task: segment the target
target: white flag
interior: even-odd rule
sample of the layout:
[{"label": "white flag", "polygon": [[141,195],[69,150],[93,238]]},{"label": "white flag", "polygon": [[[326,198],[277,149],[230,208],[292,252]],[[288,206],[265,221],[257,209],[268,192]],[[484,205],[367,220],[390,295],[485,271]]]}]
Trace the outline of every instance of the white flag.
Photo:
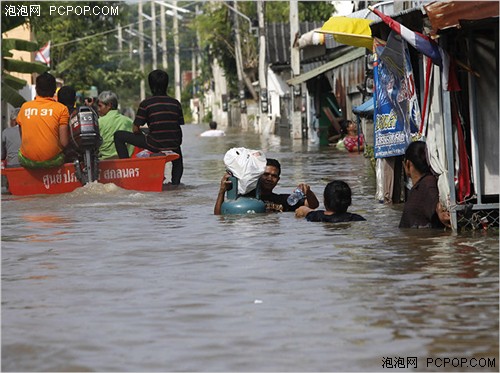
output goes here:
[{"label": "white flag", "polygon": [[37,50],[35,57],[35,61],[38,61],[50,66],[50,43],[52,42],[48,41],[38,52]]}]

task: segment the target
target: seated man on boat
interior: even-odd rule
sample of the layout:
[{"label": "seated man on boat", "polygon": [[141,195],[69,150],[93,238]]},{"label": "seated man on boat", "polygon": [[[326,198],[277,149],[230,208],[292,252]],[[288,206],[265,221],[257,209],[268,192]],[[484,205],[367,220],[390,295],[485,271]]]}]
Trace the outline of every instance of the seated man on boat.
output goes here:
[{"label": "seated man on boat", "polygon": [[[70,86],[65,85],[57,90],[57,101],[62,104],[66,106],[68,110],[70,119],[73,112],[77,110],[76,103],[76,92],[74,88]],[[71,127],[70,129],[70,139],[69,144],[65,147],[64,151],[65,157],[65,163],[71,163],[78,158],[78,152],[71,140]]]},{"label": "seated man on boat", "polygon": [[[119,113],[118,108],[118,97],[113,91],[104,91],[99,94],[97,103],[99,118],[99,129],[102,139],[102,143],[99,149],[99,159],[114,159],[118,158],[118,153],[117,153],[114,141],[114,134],[118,131],[125,131],[132,132],[132,119]],[[134,145],[127,145],[129,158],[132,154],[134,149]]]},{"label": "seated man on boat", "polygon": [[[266,203],[266,212],[283,212],[294,211],[301,206],[307,206],[315,210],[319,205],[319,201],[314,193],[310,188],[308,184],[302,183],[296,187],[302,192],[303,198],[299,199],[296,203],[290,204],[288,200],[290,193],[279,194],[272,192],[280,179],[281,169],[280,163],[275,159],[267,158],[266,167],[264,172],[259,179],[258,187],[260,192],[259,198]],[[222,178],[218,196],[214,209],[214,215],[221,215],[221,207],[224,200],[224,194],[230,187],[231,182],[227,179],[231,176],[227,172]],[[246,197],[255,197],[258,191],[254,190],[244,196]]]},{"label": "seated man on boat", "polygon": [[[182,139],[182,132],[181,125],[184,125],[184,119],[182,107],[180,102],[174,98],[167,95],[167,91],[169,80],[167,72],[160,70],[153,70],[148,76],[149,85],[153,96],[147,98],[140,103],[133,123],[132,132],[126,131],[117,131],[114,135],[114,141],[119,158],[130,158],[126,144],[131,144],[155,153],[166,151],[171,151],[177,153],[180,157],[172,162],[171,182],[171,186],[177,187],[180,183],[183,172],[183,158],[181,149]],[[147,135],[141,131],[141,126],[147,125],[149,131]]]},{"label": "seated man on boat", "polygon": [[64,163],[65,156],[63,150],[69,143],[69,130],[68,126],[69,114],[67,107],[54,99],[54,95],[56,90],[56,80],[50,73],[43,73],[36,78],[36,96],[35,100],[27,102],[22,105],[16,121],[20,125],[21,141],[21,146],[19,152],[19,161],[21,165],[27,168],[44,168],[57,167]]}]

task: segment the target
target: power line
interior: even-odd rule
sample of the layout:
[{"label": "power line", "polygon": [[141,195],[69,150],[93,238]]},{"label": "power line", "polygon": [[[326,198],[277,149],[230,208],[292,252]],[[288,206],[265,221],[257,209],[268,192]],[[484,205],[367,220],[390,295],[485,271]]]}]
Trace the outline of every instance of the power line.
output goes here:
[{"label": "power line", "polygon": [[[140,22],[138,21],[122,26],[119,26],[113,29],[105,31],[79,38],[69,41],[51,45],[52,48],[71,44],[86,40],[91,38],[108,34],[113,32],[117,32],[119,28],[125,28],[136,25]],[[150,17],[148,18],[155,19],[159,16],[155,14],[155,17]]]}]

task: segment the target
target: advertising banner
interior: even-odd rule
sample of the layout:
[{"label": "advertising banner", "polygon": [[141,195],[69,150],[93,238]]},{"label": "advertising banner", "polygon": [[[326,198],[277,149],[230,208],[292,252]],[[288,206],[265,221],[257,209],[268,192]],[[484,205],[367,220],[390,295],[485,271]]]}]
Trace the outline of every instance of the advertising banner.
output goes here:
[{"label": "advertising banner", "polygon": [[401,37],[392,31],[386,44],[376,39],[374,43],[377,57],[374,69],[375,94],[376,100],[374,113],[375,131],[375,139],[374,154],[375,158],[382,158],[403,155],[409,143],[419,137],[418,129],[420,125],[420,111],[415,89],[415,83],[407,44]]}]

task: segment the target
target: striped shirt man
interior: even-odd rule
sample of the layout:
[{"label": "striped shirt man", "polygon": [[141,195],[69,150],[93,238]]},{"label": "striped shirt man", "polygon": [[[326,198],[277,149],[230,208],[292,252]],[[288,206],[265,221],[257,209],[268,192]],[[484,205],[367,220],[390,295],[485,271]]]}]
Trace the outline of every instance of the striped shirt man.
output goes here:
[{"label": "striped shirt man", "polygon": [[149,146],[160,151],[168,150],[177,151],[180,147],[182,143],[182,131],[180,126],[184,124],[184,118],[181,104],[175,99],[166,95],[164,96],[153,96],[144,100],[140,104],[134,121],[134,125],[141,126],[147,123],[150,131],[146,137],[146,141]]}]

